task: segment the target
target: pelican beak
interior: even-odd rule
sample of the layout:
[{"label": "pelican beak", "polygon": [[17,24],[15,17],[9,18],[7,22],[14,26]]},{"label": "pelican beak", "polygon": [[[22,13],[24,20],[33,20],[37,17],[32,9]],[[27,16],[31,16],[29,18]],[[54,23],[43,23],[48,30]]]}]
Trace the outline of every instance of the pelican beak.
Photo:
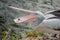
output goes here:
[{"label": "pelican beak", "polygon": [[31,13],[31,14],[21,17],[14,19],[14,22],[17,23],[28,22],[33,22],[37,20],[37,19],[34,13]]}]

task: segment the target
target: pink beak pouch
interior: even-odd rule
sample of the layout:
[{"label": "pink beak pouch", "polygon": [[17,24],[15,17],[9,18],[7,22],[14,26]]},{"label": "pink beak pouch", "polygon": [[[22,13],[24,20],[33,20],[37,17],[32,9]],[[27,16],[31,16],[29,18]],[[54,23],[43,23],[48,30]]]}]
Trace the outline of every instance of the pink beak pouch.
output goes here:
[{"label": "pink beak pouch", "polygon": [[17,23],[28,22],[33,22],[37,20],[37,19],[34,13],[31,13],[31,14],[21,17],[14,19],[14,22]]}]

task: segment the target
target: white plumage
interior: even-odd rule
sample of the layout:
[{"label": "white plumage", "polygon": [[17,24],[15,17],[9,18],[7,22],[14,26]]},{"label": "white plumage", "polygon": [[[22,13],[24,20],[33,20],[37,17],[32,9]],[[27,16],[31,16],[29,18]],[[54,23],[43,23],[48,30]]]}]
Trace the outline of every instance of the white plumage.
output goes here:
[{"label": "white plumage", "polygon": [[[60,20],[59,17],[57,17],[56,15],[54,15],[54,13],[57,14],[57,13],[55,13],[55,11],[52,11],[52,12],[48,12],[48,14],[47,15],[45,15],[45,19],[43,20],[43,22],[40,23],[39,26],[38,26],[35,28],[36,30],[40,30],[45,32],[49,32],[49,33],[60,33],[60,31],[57,31],[60,30]],[[53,13],[52,13],[53,12]]]}]

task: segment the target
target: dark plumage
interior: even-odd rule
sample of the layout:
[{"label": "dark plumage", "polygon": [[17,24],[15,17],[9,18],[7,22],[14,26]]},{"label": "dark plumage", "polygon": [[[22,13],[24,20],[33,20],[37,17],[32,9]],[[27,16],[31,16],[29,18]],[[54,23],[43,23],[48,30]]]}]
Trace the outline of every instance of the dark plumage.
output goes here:
[{"label": "dark plumage", "polygon": [[60,10],[55,10],[55,11],[48,13],[51,14],[52,14],[58,17],[60,17]]}]

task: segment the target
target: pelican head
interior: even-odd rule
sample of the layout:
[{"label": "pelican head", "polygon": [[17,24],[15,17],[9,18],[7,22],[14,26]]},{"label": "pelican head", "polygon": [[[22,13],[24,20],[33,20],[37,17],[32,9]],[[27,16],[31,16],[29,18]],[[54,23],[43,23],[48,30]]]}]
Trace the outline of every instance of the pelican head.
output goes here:
[{"label": "pelican head", "polygon": [[14,22],[17,23],[28,22],[32,22],[32,26],[38,26],[45,18],[44,14],[42,12],[36,11],[35,12],[25,16],[16,18],[15,20],[14,18]]}]

